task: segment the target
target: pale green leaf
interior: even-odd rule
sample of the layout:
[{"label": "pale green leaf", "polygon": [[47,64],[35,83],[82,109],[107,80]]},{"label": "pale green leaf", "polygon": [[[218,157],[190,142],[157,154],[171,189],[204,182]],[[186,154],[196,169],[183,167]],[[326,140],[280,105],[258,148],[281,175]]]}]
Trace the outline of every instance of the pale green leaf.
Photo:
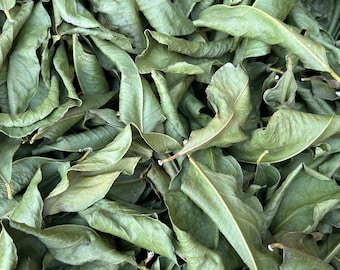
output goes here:
[{"label": "pale green leaf", "polygon": [[1,226],[0,227],[1,228],[0,235],[0,248],[1,252],[0,253],[0,268],[4,270],[11,270],[16,269],[16,267],[18,260],[17,250],[13,240],[6,230],[6,229],[2,223],[3,222],[0,222]]},{"label": "pale green leaf", "polygon": [[156,71],[151,71],[151,75],[155,83],[160,99],[161,107],[167,119],[165,123],[166,133],[170,135],[175,138],[179,137],[183,139],[187,137],[187,133],[177,111],[177,106],[173,102],[171,98],[169,89],[165,77],[160,72]]},{"label": "pale green leaf", "polygon": [[328,179],[320,179],[320,174],[313,170],[305,167],[285,189],[282,199],[272,223],[271,227],[273,233],[277,233],[283,230],[288,231],[304,231],[313,232],[320,221],[328,211],[339,207],[340,195],[340,189],[334,180]]},{"label": "pale green leaf", "polygon": [[199,208],[184,194],[180,191],[170,191],[165,194],[165,202],[167,206],[172,224],[177,238],[179,242],[180,250],[184,257],[190,269],[203,269],[212,267],[214,269],[225,269],[222,262],[220,255],[214,250],[217,246],[219,234],[217,227],[209,217]]},{"label": "pale green leaf", "polygon": [[79,213],[91,226],[97,230],[117,236],[136,245],[155,252],[156,253],[167,257],[176,262],[175,250],[174,246],[175,240],[170,229],[163,223],[158,220],[123,206],[113,201],[104,200],[98,202],[91,207]]},{"label": "pale green leaf", "polygon": [[52,1],[55,12],[64,20],[69,23],[74,24],[72,25],[88,28],[97,28],[101,27],[100,23],[96,20],[90,12],[86,9],[84,7],[79,1],[75,0],[54,0]]},{"label": "pale green leaf", "polygon": [[97,0],[91,0],[95,13],[96,12],[103,14],[108,28],[112,30],[120,33],[125,35],[133,40],[133,46],[140,49],[145,47],[145,38],[143,32],[143,26],[141,17],[139,15],[139,11],[135,1],[131,0],[121,1],[115,1],[111,0],[107,1]]},{"label": "pale green leaf", "polygon": [[1,197],[12,199],[11,190],[6,189],[6,185],[10,185],[12,178],[12,174],[13,158],[16,152],[20,146],[20,140],[11,138],[2,134],[0,134],[0,148],[2,152],[1,159],[2,167],[1,165],[0,174],[1,178],[0,182],[3,190],[7,191],[3,193]]},{"label": "pale green leaf", "polygon": [[250,140],[234,145],[230,148],[230,152],[240,160],[252,163],[273,163],[282,161],[291,158],[309,147],[317,144],[325,140],[338,132],[340,128],[340,117],[336,115],[331,116],[327,115],[321,115],[306,113],[294,110],[280,109],[271,116],[266,127],[257,129],[252,132]]},{"label": "pale green leaf", "polygon": [[135,0],[140,10],[144,15],[147,19],[150,24],[156,31],[172,36],[176,36],[187,35],[194,32],[195,28],[192,22],[188,19],[186,14],[184,14],[182,9],[177,4],[170,1],[164,0],[160,0],[155,3],[147,0]]},{"label": "pale green leaf", "polygon": [[271,254],[262,247],[262,240],[261,236],[263,232],[263,215],[260,205],[256,198],[248,197],[243,193],[235,183],[235,179],[230,175],[218,173],[212,171],[203,165],[190,158],[187,167],[187,171],[184,176],[181,188],[186,195],[190,198],[213,220],[220,231],[224,235],[247,266],[251,269],[277,269],[278,263]]},{"label": "pale green leaf", "polygon": [[109,244],[96,232],[91,228],[83,226],[70,224],[55,226],[41,230],[30,227],[24,224],[18,223],[14,221],[10,221],[10,226],[25,233],[35,236],[43,243],[44,243],[54,257],[58,260],[65,263],[73,265],[81,265],[87,262],[100,261],[108,263],[112,265],[117,265],[126,262],[134,265],[136,264],[132,257],[121,253],[117,251]]},{"label": "pale green leaf", "polygon": [[20,30],[23,26],[29,17],[32,11],[34,6],[34,2],[30,1],[23,5],[21,7],[19,11],[14,18],[13,22],[11,22],[4,26],[3,30],[0,35],[0,68],[2,67],[6,58],[12,47],[14,41]]},{"label": "pale green leaf", "polygon": [[[340,81],[340,79],[333,70],[329,66],[324,47],[317,43],[303,36],[295,29],[263,11],[256,8],[243,5],[232,7],[224,5],[215,5],[204,10],[200,15],[199,19],[193,22],[197,26],[203,26],[222,31],[237,37],[244,37],[256,39],[272,45],[277,44],[287,49],[291,54],[295,54],[299,58],[306,68],[310,68],[320,71],[327,71],[335,78]],[[244,20],[244,14],[247,14],[247,20]]]},{"label": "pale green leaf", "polygon": [[57,141],[49,144],[45,144],[33,150],[32,153],[36,155],[44,153],[55,150],[55,151],[59,151],[78,152],[85,148],[89,147],[93,150],[97,150],[103,148],[112,141],[119,132],[119,131],[116,127],[106,126],[100,126],[75,134],[67,135],[59,137]]},{"label": "pale green leaf", "polygon": [[138,157],[124,158],[114,164],[99,172],[86,172],[76,171],[71,167],[64,175],[61,181],[45,200],[44,207],[44,215],[52,215],[61,212],[74,212],[83,210],[90,206],[94,203],[105,197],[105,196],[109,191],[116,178],[123,172],[127,174],[132,174],[140,158]]},{"label": "pale green leaf", "polygon": [[12,50],[9,60],[7,84],[8,90],[9,108],[11,113],[15,114],[24,112],[28,107],[31,100],[37,91],[39,82],[40,66],[39,60],[36,51],[44,40],[48,35],[48,30],[51,26],[51,20],[47,12],[41,3],[37,3],[34,7],[31,15],[22,28],[17,38],[18,41]]},{"label": "pale green leaf", "polygon": [[36,228],[41,228],[42,222],[42,215],[43,201],[41,197],[40,193],[38,189],[38,185],[42,179],[42,173],[39,168],[32,179],[18,205],[10,215],[10,219],[14,220],[14,221],[27,224],[29,226]]},{"label": "pale green leaf", "polygon": [[129,55],[124,51],[110,42],[102,40],[92,37],[92,39],[98,48],[113,64],[117,66],[121,73],[120,89],[119,100],[119,108],[120,118],[125,124],[133,123],[142,131],[144,131],[143,122],[143,113],[144,109],[142,81],[136,66]]},{"label": "pale green leaf", "polygon": [[227,147],[234,143],[239,142],[246,139],[248,137],[243,133],[242,128],[245,123],[247,116],[251,109],[249,92],[248,77],[241,67],[234,67],[231,63],[227,63],[215,73],[210,84],[206,90],[208,99],[216,114],[214,118],[210,121],[206,127],[196,130],[191,133],[188,141],[181,150],[172,157],[172,159],[176,158],[182,155],[188,154],[197,150],[214,146]]},{"label": "pale green leaf", "polygon": [[0,3],[0,10],[8,10],[12,9],[15,5],[16,4],[16,0],[1,0]]},{"label": "pale green leaf", "polygon": [[233,41],[232,39],[224,39],[216,41],[206,42],[198,42],[170,36],[154,31],[150,31],[151,36],[159,43],[167,46],[170,51],[172,51],[194,57],[207,57],[212,58],[221,56],[228,52],[231,48]]},{"label": "pale green leaf", "polygon": [[84,48],[78,40],[77,36],[73,34],[73,56],[75,69],[78,81],[82,90],[85,95],[91,95],[95,94],[99,95],[105,93],[109,91],[109,84],[105,76],[103,69],[95,55],[85,52]]}]

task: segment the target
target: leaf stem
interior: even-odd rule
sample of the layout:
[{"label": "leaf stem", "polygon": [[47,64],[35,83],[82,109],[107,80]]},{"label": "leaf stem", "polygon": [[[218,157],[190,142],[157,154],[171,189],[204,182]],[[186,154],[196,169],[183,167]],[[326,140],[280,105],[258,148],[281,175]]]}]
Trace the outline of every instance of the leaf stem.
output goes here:
[{"label": "leaf stem", "polygon": [[4,12],[7,18],[11,23],[13,20],[10,14],[9,10],[4,10]]},{"label": "leaf stem", "polygon": [[1,172],[0,173],[0,177],[5,183],[6,188],[7,192],[7,196],[9,200],[10,198],[10,200],[13,199],[13,196],[11,188],[9,183],[5,178]]},{"label": "leaf stem", "polygon": [[332,77],[337,81],[340,82],[340,78],[337,74],[336,72],[331,69],[330,68],[329,72]]}]

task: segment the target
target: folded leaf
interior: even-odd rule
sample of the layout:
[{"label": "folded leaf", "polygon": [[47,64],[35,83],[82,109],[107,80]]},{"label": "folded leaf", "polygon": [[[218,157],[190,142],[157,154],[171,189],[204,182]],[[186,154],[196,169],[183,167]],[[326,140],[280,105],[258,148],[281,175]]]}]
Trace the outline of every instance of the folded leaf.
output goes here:
[{"label": "folded leaf", "polygon": [[[24,112],[28,107],[31,100],[36,93],[39,85],[40,65],[36,51],[40,46],[43,40],[48,37],[48,30],[51,26],[51,20],[47,12],[41,3],[37,3],[34,7],[30,18],[26,21],[19,34],[17,40],[9,58],[8,76],[7,80],[8,92],[8,96],[10,112],[14,114]],[[26,72],[19,72],[24,70]]]},{"label": "folded leaf", "polygon": [[42,230],[33,228],[21,223],[18,223],[14,221],[10,221],[10,226],[27,234],[30,234],[36,237],[43,243],[44,243],[54,257],[58,260],[65,263],[73,265],[81,265],[87,262],[101,261],[113,265],[117,265],[128,261],[132,266],[136,264],[132,257],[121,253],[115,250],[96,232],[91,228],[83,226],[70,224],[51,227]]},{"label": "folded leaf", "polygon": [[198,150],[214,146],[223,147],[227,147],[234,143],[245,140],[248,137],[243,133],[242,128],[251,109],[249,92],[248,77],[241,67],[234,67],[231,63],[227,63],[215,73],[210,84],[206,90],[209,102],[210,102],[216,114],[214,118],[210,121],[206,127],[196,130],[191,133],[188,141],[181,150],[169,159],[165,160],[167,161]]},{"label": "folded leaf", "polygon": [[257,129],[252,134],[250,140],[236,144],[230,147],[230,152],[240,160],[252,163],[276,163],[291,158],[309,147],[317,144],[338,133],[340,128],[340,116],[321,115],[306,113],[294,110],[280,109],[272,115],[266,127]]},{"label": "folded leaf", "polygon": [[104,200],[100,201],[91,207],[78,213],[89,223],[89,225],[97,230],[114,235],[141,247],[167,257],[176,262],[176,259],[174,246],[175,240],[170,229],[163,223],[151,217],[141,214],[136,211],[120,205],[113,201]]},{"label": "folded leaf", "polygon": [[32,11],[34,6],[34,2],[28,2],[21,6],[21,7],[19,11],[16,15],[13,21],[13,22],[8,23],[7,25],[5,24],[0,36],[0,68],[2,67],[5,60],[8,54],[12,47],[14,41],[20,30],[25,23],[29,17]]},{"label": "folded leaf", "polygon": [[311,232],[315,231],[316,227],[327,212],[333,209],[339,208],[340,202],[340,189],[334,180],[329,179],[306,166],[295,178],[284,191],[284,195],[271,226],[273,234],[282,231],[302,231]]},{"label": "folded leaf", "polygon": [[177,36],[182,35],[186,35],[194,32],[195,28],[191,21],[187,18],[187,14],[184,14],[182,9],[177,4],[177,3],[165,0],[160,0],[157,2],[151,2],[147,0],[135,0],[140,10],[144,15],[149,22],[151,26],[159,32],[169,35]]},{"label": "folded leaf", "polygon": [[92,37],[92,39],[98,48],[113,64],[117,66],[121,73],[120,91],[119,98],[120,99],[119,106],[120,118],[125,124],[134,123],[142,131],[144,131],[143,122],[144,117],[143,116],[144,105],[142,81],[136,66],[127,52],[124,51],[110,42],[102,40]]},{"label": "folded leaf", "polygon": [[[324,47],[317,43],[303,36],[295,29],[263,11],[254,7],[243,5],[232,7],[224,5],[215,5],[208,8],[201,13],[198,20],[194,21],[195,26],[207,27],[228,33],[234,36],[239,36],[256,39],[272,45],[277,44],[285,48],[291,53],[297,55],[306,68],[329,72],[336,80],[340,81],[340,77],[329,66]],[[246,13],[247,19],[243,19]]]}]

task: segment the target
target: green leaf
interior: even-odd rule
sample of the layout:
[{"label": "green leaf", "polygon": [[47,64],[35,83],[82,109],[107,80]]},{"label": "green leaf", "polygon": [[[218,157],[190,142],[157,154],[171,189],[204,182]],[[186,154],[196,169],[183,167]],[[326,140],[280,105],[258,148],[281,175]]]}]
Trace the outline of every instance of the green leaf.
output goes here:
[{"label": "green leaf", "polygon": [[43,202],[40,193],[38,189],[38,185],[42,179],[42,173],[40,169],[38,169],[27,188],[25,192],[18,205],[10,215],[10,219],[14,220],[14,221],[27,224],[29,226],[36,228],[41,228],[42,222],[42,214]]},{"label": "green leaf", "polygon": [[295,102],[295,95],[297,88],[297,84],[294,76],[292,62],[290,56],[286,57],[287,61],[287,69],[284,73],[280,78],[277,83],[273,88],[267,89],[264,93],[263,98],[266,103],[274,110],[282,107],[290,108],[294,108]]},{"label": "green leaf", "polygon": [[[44,39],[46,39],[48,35],[48,30],[51,26],[51,19],[41,3],[37,3],[34,7],[31,15],[22,28],[16,40],[18,40],[12,50],[9,60],[7,84],[8,88],[9,109],[12,114],[25,112],[28,107],[31,100],[37,91],[39,82],[40,66],[39,60],[36,51],[40,46]],[[23,70],[26,72],[19,72]]]},{"label": "green leaf", "polygon": [[145,0],[137,0],[136,2],[140,10],[144,15],[152,27],[158,32],[172,36],[176,36],[187,35],[195,31],[195,28],[192,22],[187,18],[187,14],[184,14],[182,9],[175,3],[165,0],[161,0],[156,3]]},{"label": "green leaf", "polygon": [[99,22],[95,20],[93,16],[79,1],[75,0],[52,0],[53,6],[53,8],[62,19],[69,23],[74,24],[72,25],[88,28],[100,28],[101,26]]},{"label": "green leaf", "polygon": [[124,207],[113,201],[110,201],[103,199],[87,209],[79,212],[79,213],[91,226],[97,230],[108,233],[121,238],[145,249],[154,251],[156,253],[167,257],[176,262],[176,259],[174,246],[175,240],[170,229],[163,223],[158,220],[128,208]]},{"label": "green leaf", "polygon": [[296,269],[307,270],[311,269],[330,270],[334,270],[334,268],[320,259],[318,258],[297,250],[291,249],[293,248],[284,247],[283,250],[283,262],[281,266],[280,265],[280,269],[285,270]]},{"label": "green leaf", "polygon": [[132,39],[135,47],[140,48],[145,48],[145,38],[143,34],[143,29],[142,20],[138,13],[139,11],[135,1],[131,0],[125,1],[114,1],[91,0],[93,7],[95,12],[103,14],[105,18],[105,22],[111,30],[116,31],[123,34]]},{"label": "green leaf", "polygon": [[[0,134],[0,148],[2,152],[2,166],[0,171],[1,179],[1,186],[2,186],[4,190],[6,190],[5,185],[10,185],[12,178],[12,166],[13,158],[20,145],[20,140],[11,138],[6,136],[2,134]],[[7,189],[6,193],[3,194],[5,198],[12,199],[12,197],[11,190]]]},{"label": "green leaf", "polygon": [[1,0],[0,3],[0,10],[8,10],[12,9],[15,5],[16,4],[16,0]]},{"label": "green leaf", "polygon": [[12,238],[11,237],[6,230],[6,229],[2,223],[3,222],[0,222],[1,226],[0,239],[0,251],[1,249],[0,258],[0,268],[6,270],[10,270],[15,269],[17,264],[18,260],[17,250]]},{"label": "green leaf", "polygon": [[96,38],[92,36],[92,39],[98,48],[113,64],[117,66],[121,73],[120,89],[119,100],[119,107],[120,119],[126,124],[133,123],[142,131],[144,130],[143,117],[144,106],[142,82],[139,73],[135,64],[127,53],[113,44]]},{"label": "green leaf", "polygon": [[190,198],[213,220],[220,231],[227,239],[245,263],[251,269],[276,269],[278,264],[271,254],[262,247],[262,240],[261,235],[263,232],[263,215],[260,204],[255,197],[248,197],[240,190],[240,186],[236,185],[234,177],[212,171],[203,165],[190,158],[187,167],[187,174],[184,176],[181,188],[186,195]]},{"label": "green leaf", "polygon": [[109,85],[104,73],[103,69],[95,55],[85,52],[83,46],[78,40],[77,36],[73,34],[73,56],[75,69],[78,81],[82,90],[85,95],[101,94],[105,93],[109,91]]},{"label": "green leaf", "polygon": [[147,47],[141,54],[137,56],[136,60],[136,64],[140,73],[144,74],[149,73],[153,70],[157,70],[169,73],[192,74],[198,74],[209,73],[212,64],[218,63],[216,62],[218,61],[204,58],[195,58],[191,57],[172,51],[168,50],[167,46],[161,44],[156,41],[152,36],[150,30],[146,30],[145,34],[147,38]]},{"label": "green leaf", "polygon": [[214,118],[210,121],[206,127],[196,130],[191,133],[188,141],[180,151],[170,158],[174,159],[178,157],[204,148],[208,148],[214,146],[227,147],[234,143],[239,142],[246,139],[248,137],[242,132],[242,128],[245,123],[247,116],[251,109],[250,104],[248,77],[241,67],[234,67],[231,63],[227,63],[215,73],[210,84],[206,90],[209,102],[210,102],[216,114]]},{"label": "green leaf", "polygon": [[123,158],[131,144],[131,130],[128,125],[124,130],[121,131],[113,141],[105,147],[83,161],[66,170],[63,174],[61,181],[45,200],[44,211],[44,215],[49,215],[57,213],[61,211],[78,211],[86,208],[104,197],[111,187],[116,178],[123,172],[128,174],[132,174],[136,165],[141,157],[127,158]]},{"label": "green leaf", "polygon": [[170,51],[172,51],[194,57],[205,57],[212,58],[219,57],[227,53],[231,48],[233,41],[232,39],[224,39],[216,41],[206,42],[199,42],[187,40],[186,39],[169,36],[155,31],[149,31],[150,35],[159,43],[167,46]]},{"label": "green leaf", "polygon": [[[224,5],[215,5],[208,8],[201,13],[199,19],[193,22],[197,26],[203,26],[222,31],[234,36],[239,37],[239,36],[256,39],[272,45],[277,44],[287,49],[291,54],[295,54],[299,58],[306,68],[329,72],[336,80],[340,81],[340,79],[333,70],[329,66],[324,47],[317,43],[303,36],[295,29],[290,26],[283,23],[279,20],[265,12],[256,8],[243,5],[232,7]],[[244,20],[244,14],[247,14],[247,20]]]},{"label": "green leaf", "polygon": [[55,54],[53,59],[53,63],[58,73],[59,74],[64,85],[67,90],[67,93],[68,97],[73,99],[77,101],[79,106],[80,104],[81,106],[81,101],[78,97],[76,90],[73,84],[74,76],[74,71],[73,67],[69,64],[65,46],[62,43],[62,45],[58,47]]},{"label": "green leaf", "polygon": [[27,20],[30,16],[34,6],[34,2],[27,2],[26,4],[22,5],[20,9],[14,18],[13,22],[10,23],[4,26],[3,30],[0,35],[0,68],[2,67],[4,63],[7,56],[11,49],[15,39],[21,29]]},{"label": "green leaf", "polygon": [[70,224],[51,227],[42,230],[33,228],[21,223],[18,223],[14,221],[10,221],[10,225],[11,227],[31,235],[35,236],[43,243],[44,243],[54,257],[58,260],[65,263],[73,265],[81,265],[88,262],[100,261],[113,265],[118,265],[125,262],[135,265],[135,261],[130,256],[122,254],[115,250],[101,237],[93,229],[83,226]]},{"label": "green leaf", "polygon": [[240,160],[252,163],[276,163],[291,158],[309,147],[317,144],[325,140],[338,132],[340,127],[340,117],[336,115],[331,116],[327,115],[321,115],[306,113],[294,110],[280,109],[271,116],[266,127],[257,129],[252,132],[250,140],[233,145],[230,149],[230,153],[234,155]]},{"label": "green leaf", "polygon": [[156,71],[152,71],[151,74],[157,88],[158,93],[160,97],[160,101],[163,112],[167,119],[165,123],[166,133],[170,135],[175,138],[179,137],[183,138],[187,137],[186,131],[177,111],[177,108],[173,102],[171,98],[166,79],[160,72]]},{"label": "green leaf", "polygon": [[283,230],[288,231],[301,231],[310,232],[314,231],[317,225],[327,212],[333,209],[339,208],[340,196],[340,189],[334,180],[320,178],[322,175],[304,166],[304,170],[300,172],[284,191],[284,195],[272,223],[271,228],[273,233],[277,233]]},{"label": "green leaf", "polygon": [[100,149],[104,147],[112,141],[119,132],[119,131],[116,127],[106,126],[100,126],[83,132],[80,132],[74,135],[73,134],[59,137],[57,141],[53,143],[43,145],[32,151],[35,155],[44,153],[55,150],[56,151],[79,152],[83,149],[90,147],[92,150],[96,150]]},{"label": "green leaf", "polygon": [[174,230],[180,246],[180,250],[190,269],[203,269],[211,267],[214,269],[225,269],[220,256],[214,249],[216,248],[219,234],[218,229],[211,219],[184,194],[180,191],[170,191],[165,194],[165,201]]},{"label": "green leaf", "polygon": [[[95,97],[88,95],[82,96],[81,101],[81,106],[73,108],[68,108],[67,112],[62,115],[52,124],[47,125],[40,129],[36,136],[36,140],[37,139],[44,137],[52,141],[63,135],[67,131],[74,125],[82,119],[88,110],[101,107],[111,100],[115,93],[113,92],[109,92]],[[79,103],[76,104],[79,105]]]}]

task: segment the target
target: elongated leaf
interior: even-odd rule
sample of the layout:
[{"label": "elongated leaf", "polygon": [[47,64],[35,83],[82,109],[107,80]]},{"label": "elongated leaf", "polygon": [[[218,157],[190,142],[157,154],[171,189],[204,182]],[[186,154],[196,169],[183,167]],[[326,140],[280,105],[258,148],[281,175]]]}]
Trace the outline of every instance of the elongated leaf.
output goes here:
[{"label": "elongated leaf", "polygon": [[6,270],[10,270],[15,269],[16,266],[18,261],[17,251],[14,243],[11,237],[6,230],[2,223],[3,222],[0,222],[1,226],[0,237],[0,251],[1,249],[0,256],[0,268]]},{"label": "elongated leaf", "polygon": [[179,38],[166,35],[154,31],[150,31],[151,36],[161,44],[167,45],[170,51],[178,52],[179,53],[188,55],[194,57],[208,57],[212,58],[221,56],[229,51],[231,48],[233,41],[232,39],[224,39],[217,41],[205,42],[201,42],[189,41],[185,39],[181,39]]},{"label": "elongated leaf", "polygon": [[151,71],[151,75],[155,83],[160,97],[161,105],[163,111],[167,119],[165,123],[166,133],[176,138],[180,136],[182,139],[187,137],[186,131],[183,124],[180,119],[177,109],[171,98],[170,94],[165,77],[161,73],[156,71]]},{"label": "elongated leaf", "polygon": [[280,109],[272,115],[266,127],[257,129],[253,132],[250,140],[239,144],[233,145],[230,149],[232,154],[236,156],[238,159],[252,163],[256,163],[261,156],[260,163],[273,163],[283,161],[296,155],[311,146],[319,143],[339,132],[340,126],[340,116],[319,115],[284,109]]},{"label": "elongated leaf", "polygon": [[92,229],[84,226],[76,225],[63,225],[47,228],[43,230],[36,229],[14,221],[10,221],[10,226],[25,233],[36,236],[40,241],[44,243],[54,257],[58,260],[65,263],[73,265],[81,265],[87,262],[100,261],[108,263],[112,265],[117,265],[126,262],[135,265],[134,261],[130,256],[122,254],[115,250]]},{"label": "elongated leaf", "polygon": [[79,99],[77,95],[76,90],[73,84],[74,76],[74,71],[73,67],[69,64],[65,46],[63,45],[59,46],[57,50],[53,59],[53,63],[55,67],[61,78],[64,85],[67,90],[68,97],[69,97],[78,101],[79,105],[81,104],[81,100]]},{"label": "elongated leaf", "polygon": [[141,54],[137,56],[136,60],[136,64],[141,74],[149,73],[153,70],[158,70],[169,73],[192,74],[200,74],[209,73],[212,64],[218,63],[214,60],[202,58],[195,58],[183,55],[174,51],[168,50],[167,46],[159,43],[154,39],[150,33],[150,30],[146,30],[145,34],[147,38],[147,47]]},{"label": "elongated leaf", "polygon": [[162,122],[164,122],[166,118],[161,108],[161,106],[152,89],[148,81],[143,78],[142,77],[143,95],[144,102],[143,111],[143,121],[144,132],[151,132],[153,131],[160,126]]},{"label": "elongated leaf", "polygon": [[73,54],[75,69],[77,75],[77,79],[80,85],[82,90],[85,95],[98,94],[105,93],[109,91],[109,85],[106,79],[103,69],[100,64],[95,55],[91,54],[85,52],[82,45],[78,40],[76,35],[73,35]]},{"label": "elongated leaf", "polygon": [[79,213],[90,225],[92,227],[100,231],[112,234],[136,245],[147,249],[176,261],[174,245],[175,240],[174,239],[171,230],[166,225],[151,217],[144,215],[125,207],[121,206],[115,202],[106,200],[102,200],[91,207]]},{"label": "elongated leaf", "polygon": [[[216,5],[203,11],[200,15],[199,19],[193,22],[197,26],[201,26],[208,27],[225,32],[234,36],[240,36],[260,40],[269,44],[278,44],[286,48],[291,53],[297,55],[306,68],[310,68],[320,71],[327,71],[335,78],[340,81],[340,79],[333,70],[329,66],[324,47],[303,36],[300,35],[298,31],[280,21],[261,10],[253,7],[245,6],[240,5],[240,6],[231,7],[224,5]],[[247,14],[247,20],[244,20],[244,14]]]},{"label": "elongated leaf", "polygon": [[143,29],[142,22],[141,18],[138,13],[139,11],[137,6],[133,0],[121,1],[117,1],[109,0],[111,1],[94,0],[90,0],[93,6],[95,11],[101,13],[105,16],[106,22],[111,30],[119,32],[123,34],[132,39],[135,47],[140,48],[145,48],[145,38],[143,34]]},{"label": "elongated leaf", "polygon": [[[14,114],[24,112],[27,108],[38,87],[40,70],[40,66],[36,51],[44,39],[46,39],[48,33],[48,29],[51,25],[51,19],[41,3],[37,3],[34,7],[31,15],[21,30],[17,38],[19,40],[16,44],[10,56],[9,61],[7,85],[8,87],[8,95],[10,112]],[[25,69],[25,72],[19,72]]]},{"label": "elongated leaf", "polygon": [[188,141],[181,150],[172,157],[172,159],[193,152],[197,150],[214,146],[227,147],[234,143],[247,139],[246,135],[242,132],[242,128],[251,109],[250,106],[248,79],[246,74],[241,67],[234,67],[231,63],[227,63],[215,73],[209,86],[206,91],[210,102],[216,114],[206,127],[196,130],[191,133]]},{"label": "elongated leaf", "polygon": [[36,228],[41,228],[42,222],[42,214],[43,202],[40,193],[38,189],[38,185],[42,179],[42,175],[40,167],[35,174],[22,198],[10,217],[14,221],[27,224],[29,226]]},{"label": "elongated leaf", "polygon": [[90,130],[87,130],[74,135],[70,135],[59,137],[57,141],[53,143],[44,145],[32,151],[35,155],[47,152],[54,150],[61,151],[78,152],[83,149],[89,147],[93,150],[97,150],[103,148],[112,141],[119,132],[119,131],[116,127],[106,126],[101,126],[97,127]]},{"label": "elongated leaf", "polygon": [[180,249],[183,254],[190,269],[202,269],[211,267],[214,269],[226,269],[223,265],[221,257],[213,250],[217,247],[217,243],[219,234],[218,229],[211,219],[206,215],[184,194],[180,191],[172,191],[165,194],[165,199],[172,224],[178,240],[179,240]]},{"label": "elongated leaf", "polygon": [[12,22],[5,26],[0,36],[0,68],[2,67],[5,60],[8,54],[12,47],[14,41],[20,30],[25,23],[29,17],[32,11],[34,6],[34,2],[27,2],[26,4],[22,5],[19,11]]},{"label": "elongated leaf", "polygon": [[143,95],[143,91],[142,82],[135,64],[127,53],[113,44],[96,38],[92,37],[92,39],[97,47],[101,50],[101,52],[107,56],[113,64],[117,66],[121,73],[120,91],[119,100],[120,98],[119,106],[120,118],[125,124],[134,123],[142,131],[144,130],[143,123],[143,112],[144,108]]},{"label": "elongated leaf", "polygon": [[159,0],[157,3],[146,0],[135,0],[140,10],[148,20],[151,26],[159,32],[172,36],[186,35],[194,32],[195,28],[191,21],[187,17],[183,12],[182,8],[179,8],[177,4],[170,1],[164,0]]},{"label": "elongated leaf", "polygon": [[[61,136],[75,124],[81,120],[84,116],[88,110],[101,107],[111,100],[111,98],[116,94],[113,92],[109,92],[95,97],[89,95],[89,96],[86,95],[81,98],[81,106],[73,108],[67,110],[67,112],[62,115],[57,119],[53,125],[49,124],[40,129],[36,139],[43,137],[47,138],[53,141],[54,140]],[[79,105],[79,103],[76,104]]]},{"label": "elongated leaf", "polygon": [[3,193],[1,197],[12,199],[11,196],[12,196],[11,191],[6,188],[6,185],[10,185],[10,184],[12,177],[12,166],[13,158],[20,145],[20,140],[16,139],[10,138],[2,134],[0,134],[0,146],[2,153],[2,165],[0,171],[1,175],[0,186],[1,184],[3,190],[7,191]]},{"label": "elongated leaf", "polygon": [[247,197],[235,184],[235,179],[229,175],[213,172],[190,157],[187,170],[187,174],[184,177],[181,188],[186,195],[190,198],[214,221],[216,225],[250,269],[276,269],[279,263],[267,252],[261,247],[262,243],[261,235],[263,228],[263,214],[259,203],[255,197]]}]

